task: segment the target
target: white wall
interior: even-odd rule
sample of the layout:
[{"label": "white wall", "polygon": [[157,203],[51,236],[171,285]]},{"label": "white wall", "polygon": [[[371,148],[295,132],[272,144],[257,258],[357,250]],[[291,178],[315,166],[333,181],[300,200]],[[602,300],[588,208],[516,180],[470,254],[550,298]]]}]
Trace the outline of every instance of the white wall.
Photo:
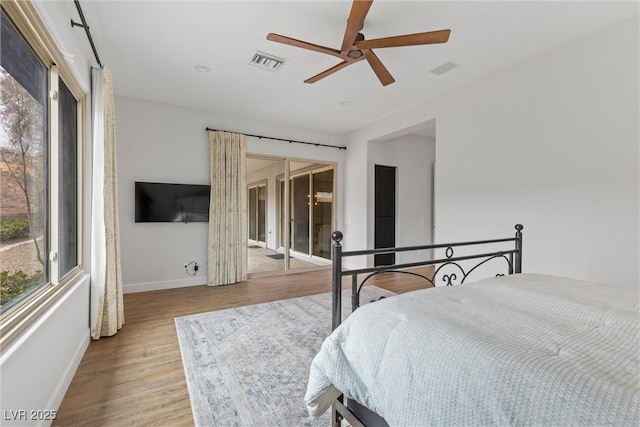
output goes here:
[{"label": "white wall", "polygon": [[90,340],[89,333],[88,305],[89,297],[89,279],[86,275],[79,283],[49,310],[15,342],[10,345],[0,356],[1,377],[0,388],[1,403],[0,410],[5,424],[9,411],[25,410],[25,415],[22,419],[12,420],[10,425],[50,425],[52,420],[38,420],[31,416],[31,411],[56,411],[59,407],[85,352]]},{"label": "white wall", "polygon": [[638,20],[634,19],[518,65],[443,97],[437,106],[436,234],[439,241],[512,235],[512,225],[518,222],[524,224],[524,271],[549,273],[635,288],[639,287],[639,121]]},{"label": "white wall", "polygon": [[[348,149],[346,153],[346,163],[344,188],[347,196],[344,202],[344,220],[343,225],[337,228],[344,232],[343,250],[357,250],[373,247],[372,216],[373,202],[371,188],[373,177],[373,167],[369,157],[373,154],[369,148],[377,146],[371,144],[380,140],[390,141],[420,129],[423,124],[435,118],[435,108],[432,102],[422,104],[412,109],[400,112],[383,120],[379,120],[348,135]],[[362,267],[364,263],[349,257],[346,262],[350,268]],[[403,153],[407,157],[414,157],[410,150]]]},{"label": "white wall", "polygon": [[[64,297],[47,310],[43,316],[3,351],[0,357],[0,412],[4,418],[5,410],[57,410],[90,341],[89,318],[89,276],[85,275]],[[93,56],[86,42],[84,33],[70,28],[69,17],[77,14],[73,3],[47,2],[37,2],[36,6],[42,18],[61,51],[68,53],[74,58],[68,64],[82,88],[88,93],[90,78],[90,66],[93,62]],[[90,185],[91,168],[90,123],[90,96],[87,94],[87,127],[85,135],[85,212],[84,247],[85,272],[89,272],[89,225],[91,198]],[[12,425],[49,425],[50,421],[29,420],[25,422],[11,421]]]},{"label": "white wall", "polygon": [[[121,240],[122,272],[125,292],[136,292],[157,289],[206,284],[207,223],[134,223],[134,181],[205,184],[209,183],[208,136],[206,127],[284,138],[335,145],[345,145],[342,140],[334,135],[279,126],[242,119],[227,117],[209,112],[121,97],[116,97],[116,120]],[[344,154],[343,150],[247,137],[247,153],[338,163],[338,180],[340,180]],[[196,260],[201,268],[196,277],[188,277],[184,269],[184,264]]]},{"label": "white wall", "polygon": [[[429,244],[432,242],[432,200],[433,182],[432,178],[433,164],[435,160],[435,141],[428,138],[415,135],[407,135],[383,141],[371,141],[368,145],[368,175],[373,178],[368,180],[368,242],[374,242],[374,175],[375,165],[391,166],[396,168],[396,246],[409,246]],[[430,255],[417,253],[401,253],[396,258],[396,262],[411,262]]]},{"label": "white wall", "polygon": [[428,120],[436,119],[435,242],[513,236],[513,224],[524,223],[524,270],[555,274],[638,288],[639,273],[639,118],[638,21],[637,17],[504,70],[445,95],[392,115],[348,135],[345,225],[345,250],[371,247],[367,209],[372,200],[362,176],[372,177],[367,169],[369,153],[367,142],[389,135],[402,134]]},{"label": "white wall", "polygon": [[[344,234],[343,250],[356,250],[366,248],[367,244],[368,190],[367,182],[369,181],[367,157],[367,139],[351,138],[346,151],[346,164],[344,172],[345,179],[343,188],[346,195],[344,199],[344,220],[338,223],[337,229]],[[347,264],[355,266],[352,259],[346,259]]]}]

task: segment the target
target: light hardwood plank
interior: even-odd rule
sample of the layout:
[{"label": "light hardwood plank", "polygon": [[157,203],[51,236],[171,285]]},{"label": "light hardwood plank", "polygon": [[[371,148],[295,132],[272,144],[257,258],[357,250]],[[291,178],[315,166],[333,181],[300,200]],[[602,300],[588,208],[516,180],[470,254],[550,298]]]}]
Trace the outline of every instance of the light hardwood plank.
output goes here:
[{"label": "light hardwood plank", "polygon": [[[91,342],[76,373],[61,405],[54,426],[193,426],[193,419],[174,321],[175,317],[326,292],[331,290],[331,270],[256,278],[238,284],[218,287],[200,286],[124,295],[125,325],[115,336]],[[366,283],[400,293],[428,287],[424,280],[405,275],[383,275],[372,279]],[[432,268],[428,267],[421,270],[426,276],[432,274]],[[329,317],[318,321],[331,322]],[[342,286],[349,287],[346,279]]]}]

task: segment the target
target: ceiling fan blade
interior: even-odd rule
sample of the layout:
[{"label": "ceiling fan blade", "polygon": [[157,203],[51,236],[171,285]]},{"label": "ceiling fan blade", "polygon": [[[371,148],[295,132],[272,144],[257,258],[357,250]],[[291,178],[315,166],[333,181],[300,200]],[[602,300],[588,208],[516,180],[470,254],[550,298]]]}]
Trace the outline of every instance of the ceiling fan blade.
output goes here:
[{"label": "ceiling fan blade", "polygon": [[372,4],[373,0],[354,0],[352,4],[351,10],[349,15],[341,48],[342,54],[346,55],[353,45],[359,32],[362,31],[364,20]]},{"label": "ceiling fan blade", "polygon": [[367,50],[364,52],[364,56],[384,87],[390,84],[395,82],[395,80],[390,73],[377,56],[371,50]]},{"label": "ceiling fan blade", "polygon": [[451,30],[447,29],[443,30],[419,33],[397,36],[376,39],[357,41],[353,44],[360,49],[370,49],[407,46],[432,44],[445,43],[448,41]]},{"label": "ceiling fan blade", "polygon": [[322,72],[316,75],[311,77],[304,81],[306,83],[314,83],[334,73],[347,66],[364,59],[363,57],[356,59],[352,60],[344,61]]},{"label": "ceiling fan blade", "polygon": [[273,33],[269,33],[267,36],[267,40],[276,42],[301,48],[318,52],[327,54],[338,57],[344,60],[344,55],[342,55],[340,51],[319,45],[314,44]]}]

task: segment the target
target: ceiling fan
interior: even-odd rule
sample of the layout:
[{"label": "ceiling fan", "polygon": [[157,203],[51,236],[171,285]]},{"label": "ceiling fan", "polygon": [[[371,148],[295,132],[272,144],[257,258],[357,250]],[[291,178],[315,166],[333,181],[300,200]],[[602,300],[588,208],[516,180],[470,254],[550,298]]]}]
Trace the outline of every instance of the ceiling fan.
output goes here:
[{"label": "ceiling fan", "polygon": [[314,83],[350,65],[360,61],[366,59],[384,87],[396,81],[377,56],[372,49],[407,46],[446,43],[451,32],[449,29],[366,40],[364,35],[360,32],[363,28],[365,18],[374,0],[354,0],[351,9],[340,50],[329,48],[273,33],[267,35],[268,40],[306,49],[330,55],[340,58],[342,62],[318,74],[307,79],[304,83]]}]

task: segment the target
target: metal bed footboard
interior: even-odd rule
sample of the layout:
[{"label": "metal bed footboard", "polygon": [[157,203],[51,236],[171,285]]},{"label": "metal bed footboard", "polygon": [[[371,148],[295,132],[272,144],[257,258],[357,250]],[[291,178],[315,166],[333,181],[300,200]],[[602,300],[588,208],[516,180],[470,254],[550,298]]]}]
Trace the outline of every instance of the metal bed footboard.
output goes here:
[{"label": "metal bed footboard", "polygon": [[[435,282],[439,272],[444,268],[452,266],[462,275],[459,279],[456,273],[443,274],[442,278],[446,286],[452,286],[458,280],[461,285],[472,272],[482,265],[494,259],[504,259],[507,264],[507,274],[522,273],[522,246],[523,240],[522,231],[524,227],[520,224],[515,224],[515,237],[506,238],[428,245],[342,252],[341,242],[344,235],[339,231],[333,231],[332,236],[333,243],[332,250],[332,332],[342,323],[342,277],[347,276],[352,276],[351,297],[352,313],[360,306],[360,291],[362,287],[371,277],[383,273],[397,273],[408,274],[421,277],[435,286]],[[342,260],[347,257],[352,257],[437,249],[445,249],[445,258],[434,259],[417,262],[379,266],[350,270],[344,270]],[[342,419],[346,419],[353,427],[362,427],[366,426],[347,407],[344,402],[344,398],[341,394],[332,405],[332,427],[340,427]],[[507,242],[512,242],[515,248],[511,249],[460,256],[454,256],[454,247],[480,246]],[[418,273],[400,269],[430,265],[438,266],[431,278]],[[458,262],[478,259],[478,262],[465,270]],[[364,280],[358,286],[358,278],[359,274],[367,274]],[[386,422],[380,417],[380,426],[387,426]]]},{"label": "metal bed footboard", "polygon": [[[349,251],[343,251],[341,243],[344,235],[339,231],[333,231],[332,236],[333,243],[332,250],[332,330],[336,329],[342,321],[342,278],[346,276],[352,276],[351,298],[352,312],[360,306],[360,291],[365,283],[373,276],[384,273],[402,273],[421,277],[435,286],[436,278],[443,268],[454,267],[461,276],[454,273],[442,275],[442,279],[448,287],[456,282],[462,284],[472,272],[482,265],[494,259],[505,259],[507,266],[507,274],[522,273],[522,244],[523,240],[522,231],[524,227],[520,224],[515,224],[515,237],[472,241],[404,247]],[[445,249],[445,257],[416,262],[388,265],[348,270],[343,269],[343,258],[381,254],[391,254],[434,249]],[[474,246],[481,250],[482,246],[513,241],[514,249],[475,253],[470,255],[454,256],[454,248]],[[430,278],[418,273],[401,270],[404,269],[430,265],[437,266],[434,275]],[[480,261],[466,269],[461,266],[459,262],[476,259]],[[358,275],[367,274],[364,280],[358,285]]]}]

